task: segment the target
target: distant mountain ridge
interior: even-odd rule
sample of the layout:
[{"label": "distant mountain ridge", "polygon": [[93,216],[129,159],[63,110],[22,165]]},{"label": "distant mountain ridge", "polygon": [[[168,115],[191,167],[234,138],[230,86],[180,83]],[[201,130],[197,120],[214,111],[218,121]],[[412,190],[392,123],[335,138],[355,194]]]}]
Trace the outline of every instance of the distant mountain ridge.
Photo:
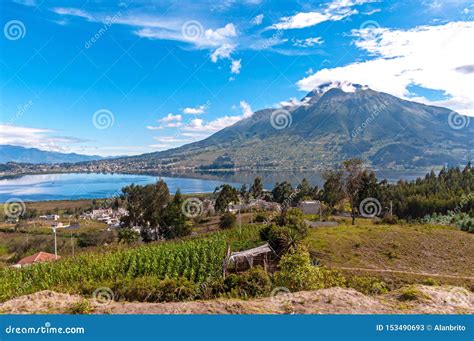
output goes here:
[{"label": "distant mountain ridge", "polygon": [[11,145],[0,145],[0,163],[14,162],[19,163],[45,164],[62,163],[71,163],[105,159],[103,157],[96,155],[85,155],[73,153],[65,153],[46,151],[35,148],[29,148]]},{"label": "distant mountain ridge", "polygon": [[[111,161],[121,163],[140,163],[143,167],[152,169],[165,166],[211,168],[251,168],[266,167],[282,169],[325,167],[352,157],[360,157],[373,167],[396,168],[423,168],[449,164],[453,165],[464,164],[473,159],[474,124],[469,125],[469,118],[458,114],[446,108],[431,106],[401,99],[389,94],[375,91],[365,86],[341,82],[324,84],[310,92],[301,100],[278,109],[265,109],[257,111],[253,115],[219,131],[203,140],[165,151],[145,154]],[[459,120],[465,124],[459,126]]]}]

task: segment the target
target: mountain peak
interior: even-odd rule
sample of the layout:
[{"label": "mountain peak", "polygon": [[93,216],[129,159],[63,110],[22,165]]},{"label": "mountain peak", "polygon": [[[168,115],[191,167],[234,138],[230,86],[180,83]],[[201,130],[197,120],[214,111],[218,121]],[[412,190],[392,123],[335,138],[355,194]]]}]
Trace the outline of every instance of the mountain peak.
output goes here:
[{"label": "mountain peak", "polygon": [[323,83],[321,84],[310,92],[310,93],[317,94],[322,94],[333,88],[337,88],[347,93],[352,93],[369,89],[368,85],[364,85],[353,83],[346,81],[333,81],[335,82],[331,82]]}]

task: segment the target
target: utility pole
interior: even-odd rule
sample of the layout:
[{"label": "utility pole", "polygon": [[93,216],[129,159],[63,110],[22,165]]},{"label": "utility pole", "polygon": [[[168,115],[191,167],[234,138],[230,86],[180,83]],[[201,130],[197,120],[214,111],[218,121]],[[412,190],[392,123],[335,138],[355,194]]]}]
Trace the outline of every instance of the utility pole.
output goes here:
[{"label": "utility pole", "polygon": [[390,216],[393,216],[393,203],[391,199],[390,204]]},{"label": "utility pole", "polygon": [[74,243],[73,234],[71,231],[71,240],[72,252],[72,256],[75,257]]},{"label": "utility pole", "polygon": [[57,238],[56,229],[55,227],[51,228],[53,229],[54,237],[54,245],[55,259],[57,259],[58,258],[57,253]]}]

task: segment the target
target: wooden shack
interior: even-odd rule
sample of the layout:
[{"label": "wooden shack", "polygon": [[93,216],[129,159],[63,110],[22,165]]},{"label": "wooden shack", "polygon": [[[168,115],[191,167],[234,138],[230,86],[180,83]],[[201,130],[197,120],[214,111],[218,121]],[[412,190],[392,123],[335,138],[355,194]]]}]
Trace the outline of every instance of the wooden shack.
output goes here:
[{"label": "wooden shack", "polygon": [[255,266],[262,266],[265,271],[273,272],[276,266],[277,255],[267,242],[263,245],[247,250],[235,252],[231,252],[229,247],[225,258],[223,267],[224,277],[229,273],[236,273],[245,271]]}]

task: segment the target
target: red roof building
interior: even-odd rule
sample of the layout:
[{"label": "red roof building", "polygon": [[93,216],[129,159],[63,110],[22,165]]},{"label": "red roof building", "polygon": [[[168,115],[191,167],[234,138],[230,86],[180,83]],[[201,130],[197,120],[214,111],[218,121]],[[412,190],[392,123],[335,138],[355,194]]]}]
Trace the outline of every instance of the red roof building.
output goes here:
[{"label": "red roof building", "polygon": [[45,252],[39,252],[37,253],[26,257],[20,260],[16,265],[19,266],[23,266],[42,262],[53,261],[60,258],[60,256],[57,256],[57,257],[53,254]]}]

